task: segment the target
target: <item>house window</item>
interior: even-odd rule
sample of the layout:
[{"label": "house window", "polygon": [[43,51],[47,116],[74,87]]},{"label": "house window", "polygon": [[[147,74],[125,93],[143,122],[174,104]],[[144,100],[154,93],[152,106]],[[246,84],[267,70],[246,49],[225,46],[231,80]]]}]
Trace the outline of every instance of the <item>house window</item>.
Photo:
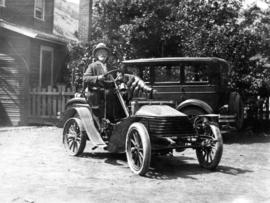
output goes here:
[{"label": "house window", "polygon": [[35,0],[34,13],[34,17],[41,20],[44,20],[45,2],[45,0]]},{"label": "house window", "polygon": [[5,0],[0,0],[0,7],[5,7]]},{"label": "house window", "polygon": [[39,82],[39,86],[42,87],[46,87],[50,85],[52,86],[53,84],[53,77],[54,51],[52,47],[42,46],[41,45],[40,56],[40,69]]}]

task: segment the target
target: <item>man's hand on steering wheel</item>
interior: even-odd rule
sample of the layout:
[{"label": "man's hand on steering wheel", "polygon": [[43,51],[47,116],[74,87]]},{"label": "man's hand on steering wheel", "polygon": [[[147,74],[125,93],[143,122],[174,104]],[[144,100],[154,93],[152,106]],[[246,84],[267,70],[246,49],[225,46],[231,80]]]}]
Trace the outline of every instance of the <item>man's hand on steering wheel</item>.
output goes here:
[{"label": "man's hand on steering wheel", "polygon": [[123,78],[123,76],[121,75],[123,75],[122,71],[118,70],[119,69],[115,69],[110,71],[109,71],[103,75],[98,76],[98,81],[100,81],[106,89],[107,88],[111,88],[115,87],[115,83],[119,80]]},{"label": "man's hand on steering wheel", "polygon": [[123,72],[117,69],[115,69],[110,71],[109,71],[105,74],[103,75],[105,83],[106,82],[111,82],[119,80],[123,78]]},{"label": "man's hand on steering wheel", "polygon": [[98,81],[104,82],[105,78],[104,75],[99,75],[97,78]]},{"label": "man's hand on steering wheel", "polygon": [[144,92],[152,94],[155,93],[155,90],[145,84],[144,81],[137,76],[129,74],[124,74],[123,71],[122,71],[118,69],[113,69],[115,70],[112,70],[103,75],[104,80],[104,84],[110,87],[113,87],[115,83],[117,84],[120,80],[120,82],[124,82],[127,86],[131,97],[135,96],[135,97],[139,95]]}]

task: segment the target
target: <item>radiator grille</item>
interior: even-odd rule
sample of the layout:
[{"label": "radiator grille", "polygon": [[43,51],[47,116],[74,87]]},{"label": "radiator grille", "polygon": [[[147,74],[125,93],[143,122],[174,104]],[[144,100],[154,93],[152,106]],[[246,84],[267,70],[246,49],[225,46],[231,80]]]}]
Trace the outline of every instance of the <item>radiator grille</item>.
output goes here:
[{"label": "radiator grille", "polygon": [[157,117],[153,118],[144,118],[142,122],[143,122],[148,129],[150,134],[156,136],[160,137],[169,136],[179,136],[183,135],[192,134],[194,133],[193,127],[188,118],[184,117]]}]

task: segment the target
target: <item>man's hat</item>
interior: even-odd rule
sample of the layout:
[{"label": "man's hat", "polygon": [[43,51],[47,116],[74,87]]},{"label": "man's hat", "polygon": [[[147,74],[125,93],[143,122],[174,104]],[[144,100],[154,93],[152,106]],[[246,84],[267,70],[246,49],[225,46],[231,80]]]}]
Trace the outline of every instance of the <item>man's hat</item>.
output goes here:
[{"label": "man's hat", "polygon": [[93,56],[95,56],[96,52],[101,49],[103,49],[107,51],[109,53],[110,53],[110,49],[103,43],[99,43],[99,45],[98,43],[93,51]]}]

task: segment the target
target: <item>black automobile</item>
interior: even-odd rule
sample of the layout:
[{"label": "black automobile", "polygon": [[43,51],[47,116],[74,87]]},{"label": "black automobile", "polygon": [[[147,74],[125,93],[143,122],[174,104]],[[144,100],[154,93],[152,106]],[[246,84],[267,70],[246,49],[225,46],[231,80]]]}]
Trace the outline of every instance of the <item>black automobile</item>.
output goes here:
[{"label": "black automobile", "polygon": [[122,62],[122,67],[126,73],[130,73],[138,76],[144,80],[148,85],[157,90],[156,100],[170,100],[174,101],[176,109],[192,117],[196,115],[209,114],[215,113],[219,115],[219,124],[224,130],[241,129],[243,125],[244,113],[244,108],[242,99],[239,93],[230,91],[227,84],[228,78],[228,73],[230,69],[228,62],[220,58],[208,57],[169,57],[164,58],[152,58],[128,60]]}]

